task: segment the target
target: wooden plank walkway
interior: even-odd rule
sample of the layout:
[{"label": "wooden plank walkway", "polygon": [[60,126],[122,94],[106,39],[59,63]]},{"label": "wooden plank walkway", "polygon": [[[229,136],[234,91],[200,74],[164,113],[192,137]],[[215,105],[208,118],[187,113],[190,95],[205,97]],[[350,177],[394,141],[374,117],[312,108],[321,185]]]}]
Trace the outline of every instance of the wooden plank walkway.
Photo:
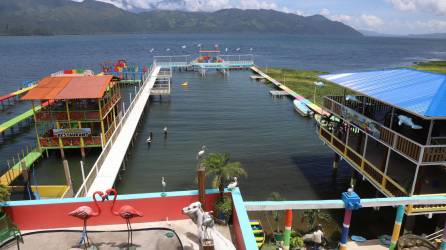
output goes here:
[{"label": "wooden plank walkway", "polygon": [[251,67],[251,70],[255,72],[269,81],[275,85],[279,88],[288,93],[296,99],[301,101],[317,114],[324,115],[329,115],[329,113],[325,111],[320,107],[292,90],[278,81],[263,72],[255,66]]},{"label": "wooden plank walkway", "polygon": [[26,155],[26,156],[13,166],[4,174],[0,177],[0,184],[8,186],[17,178],[21,175],[23,170],[26,170],[30,168],[36,160],[37,161],[42,155],[43,151],[41,151],[37,149],[36,149],[31,152]]},{"label": "wooden plank walkway", "polygon": [[[153,70],[146,79],[136,97],[130,106],[127,112],[122,119],[115,132],[118,134],[112,136],[103,150],[97,161],[86,178],[86,182],[81,187],[76,197],[86,195],[81,195],[82,189],[85,189],[86,183],[91,183],[91,185],[86,186],[87,192],[86,196],[91,196],[96,190],[105,190],[112,187],[120,170],[122,163],[135,132],[140,119],[151,93],[151,90],[157,78],[157,76],[160,70],[160,66],[153,68]],[[101,155],[105,153],[105,157]]]},{"label": "wooden plank walkway", "polygon": [[37,86],[37,84],[24,88],[20,89],[16,91],[12,92],[9,94],[2,96],[0,96],[0,102],[2,102],[14,97],[18,96],[28,91]]},{"label": "wooden plank walkway", "polygon": [[[27,111],[5,122],[1,124],[0,125],[0,133],[2,133],[8,129],[12,127],[20,122],[29,118],[32,116],[33,116],[33,110],[31,109]],[[40,110],[43,106],[44,107],[48,106],[49,102],[47,101],[42,104],[42,106],[36,106],[35,109],[36,112]]]}]

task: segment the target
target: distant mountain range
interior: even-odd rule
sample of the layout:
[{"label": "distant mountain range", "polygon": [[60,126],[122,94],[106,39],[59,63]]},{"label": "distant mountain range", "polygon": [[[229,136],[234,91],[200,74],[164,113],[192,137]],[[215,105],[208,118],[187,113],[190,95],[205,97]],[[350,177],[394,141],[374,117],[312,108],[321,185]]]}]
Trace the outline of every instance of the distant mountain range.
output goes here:
[{"label": "distant mountain range", "polygon": [[395,37],[412,38],[416,38],[435,39],[446,39],[446,33],[442,33],[420,34],[398,35],[394,34],[389,34],[381,33],[373,31],[367,30],[357,30],[360,32],[365,36],[372,37]]},{"label": "distant mountain range", "polygon": [[351,27],[340,22],[332,21],[320,15],[308,16],[303,16],[270,10],[251,10],[227,9],[214,12],[192,12],[157,10],[136,13],[123,10],[111,4],[89,0],[82,2],[75,2],[68,0],[0,0],[0,35],[46,35],[79,34],[130,33],[156,33],[165,32],[196,33],[231,32],[280,33],[310,35],[343,36],[362,36],[362,34]]}]

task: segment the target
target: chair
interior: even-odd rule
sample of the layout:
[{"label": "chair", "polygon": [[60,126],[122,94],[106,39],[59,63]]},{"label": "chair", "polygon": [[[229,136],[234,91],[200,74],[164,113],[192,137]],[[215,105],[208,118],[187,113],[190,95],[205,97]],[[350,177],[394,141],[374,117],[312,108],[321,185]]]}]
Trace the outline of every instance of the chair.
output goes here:
[{"label": "chair", "polygon": [[23,239],[20,231],[17,226],[13,223],[7,214],[2,214],[4,215],[0,217],[0,242],[2,243],[6,241],[11,238],[11,237],[16,239],[17,244],[17,248],[20,249],[20,247],[19,243],[22,242],[23,244]]}]

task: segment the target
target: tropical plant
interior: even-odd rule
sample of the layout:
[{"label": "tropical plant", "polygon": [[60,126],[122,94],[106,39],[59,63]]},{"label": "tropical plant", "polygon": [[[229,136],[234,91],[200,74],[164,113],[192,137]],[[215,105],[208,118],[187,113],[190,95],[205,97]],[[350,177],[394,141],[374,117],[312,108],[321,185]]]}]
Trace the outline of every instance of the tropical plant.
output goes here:
[{"label": "tropical plant", "polygon": [[303,212],[302,223],[304,220],[307,221],[310,227],[309,230],[314,230],[316,226],[316,223],[321,220],[326,221],[328,221],[330,218],[329,214],[318,209],[314,209],[310,210],[304,210]]},{"label": "tropical plant", "polygon": [[215,206],[215,210],[221,212],[219,213],[223,213],[226,216],[230,216],[232,213],[232,201],[230,197],[223,197],[223,198],[216,202]]},{"label": "tropical plant", "polygon": [[[279,223],[280,215],[284,213],[280,211],[272,211],[272,213],[274,220],[276,224],[276,232],[280,232],[280,227]],[[273,201],[282,201],[286,199],[280,194],[281,193],[276,192],[272,192],[269,197],[268,200]]]},{"label": "tropical plant", "polygon": [[8,187],[2,184],[0,184],[0,215],[4,214],[3,213],[3,207],[2,203],[3,203],[10,200],[10,195],[11,195],[10,191]]},{"label": "tropical plant", "polygon": [[299,236],[295,236],[290,239],[290,247],[293,249],[299,249],[305,246],[305,244],[303,238]]},{"label": "tropical plant", "polygon": [[219,189],[221,198],[223,197],[225,182],[229,180],[233,177],[241,177],[239,176],[247,177],[247,172],[243,168],[240,162],[230,162],[230,155],[227,153],[222,154],[220,153],[212,153],[207,156],[201,163],[205,168],[206,176],[213,176],[212,186]]}]

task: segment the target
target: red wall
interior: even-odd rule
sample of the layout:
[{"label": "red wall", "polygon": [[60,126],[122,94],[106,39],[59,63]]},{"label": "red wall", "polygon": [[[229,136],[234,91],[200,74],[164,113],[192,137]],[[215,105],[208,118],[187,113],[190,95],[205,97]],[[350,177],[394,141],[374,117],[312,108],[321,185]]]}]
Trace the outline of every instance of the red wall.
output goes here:
[{"label": "red wall", "polygon": [[236,237],[237,247],[238,250],[246,250],[246,248],[243,237],[240,225],[238,218],[236,209],[233,209],[233,229]]},{"label": "red wall", "polygon": [[[91,207],[96,211],[96,207],[93,202],[75,202],[71,203],[57,203],[37,205],[17,205],[4,208],[21,230],[27,230],[46,229],[68,227],[81,227],[83,224],[82,220],[69,216],[68,213],[80,206],[87,205]],[[132,222],[145,222],[162,221],[166,219],[173,220],[187,219],[188,217],[182,214],[182,208],[198,200],[198,195],[189,195],[183,196],[149,198],[122,200],[116,200],[116,207],[118,208],[123,205],[130,205],[144,214],[144,217],[132,219]],[[104,202],[98,202],[102,210],[101,216],[90,218],[87,225],[98,225],[121,224],[125,222],[118,216],[113,215],[110,210],[113,201],[106,201]],[[214,204],[218,196],[218,194],[206,194],[207,204]]]}]

